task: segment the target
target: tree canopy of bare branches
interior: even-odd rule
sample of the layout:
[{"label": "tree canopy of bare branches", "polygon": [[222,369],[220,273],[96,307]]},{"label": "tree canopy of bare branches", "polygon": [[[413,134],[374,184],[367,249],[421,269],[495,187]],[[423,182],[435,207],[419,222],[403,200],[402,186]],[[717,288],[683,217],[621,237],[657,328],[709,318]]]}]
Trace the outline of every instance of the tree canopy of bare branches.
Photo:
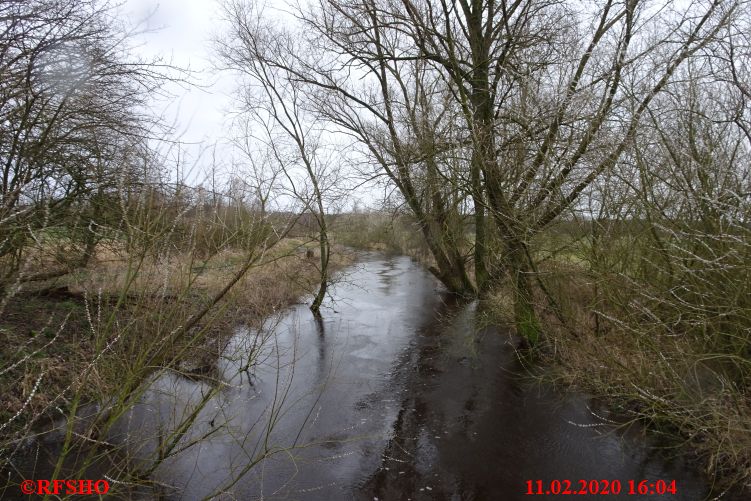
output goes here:
[{"label": "tree canopy of bare branches", "polygon": [[638,0],[606,0],[588,4],[554,0],[539,2],[492,0],[366,0],[355,2],[321,0],[301,9],[285,32],[271,33],[258,5],[238,0],[226,3],[234,25],[252,39],[277,38],[274,51],[250,51],[241,36],[232,43],[235,66],[242,71],[260,64],[294,83],[306,107],[347,137],[366,165],[393,183],[416,218],[435,262],[434,273],[452,292],[472,296],[510,278],[516,292],[516,317],[527,337],[533,341],[539,335],[530,298],[534,265],[530,240],[583,201],[593,183],[614,168],[635,138],[657,97],[671,91],[684,66],[709,51],[725,50],[724,73],[744,93],[742,67],[734,63],[730,31],[748,5],[742,0],[661,4]]},{"label": "tree canopy of bare branches", "polygon": [[0,258],[4,265],[0,280],[31,279],[40,275],[22,271],[28,248],[45,237],[44,231],[58,231],[74,245],[71,254],[78,257],[43,275],[63,273],[77,262],[85,262],[97,237],[96,224],[118,207],[108,195],[139,182],[148,182],[149,174],[146,170],[147,141],[151,134],[157,134],[154,117],[145,110],[149,98],[168,77],[159,63],[137,60],[130,55],[128,43],[130,34],[112,21],[112,6],[99,1],[47,0],[3,0],[0,4],[0,160],[2,171],[0,186]]}]

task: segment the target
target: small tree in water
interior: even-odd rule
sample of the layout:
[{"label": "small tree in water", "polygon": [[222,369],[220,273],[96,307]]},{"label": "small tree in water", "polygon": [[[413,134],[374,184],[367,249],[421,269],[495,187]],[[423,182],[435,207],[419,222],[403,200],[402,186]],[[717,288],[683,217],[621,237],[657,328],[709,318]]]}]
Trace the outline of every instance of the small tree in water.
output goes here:
[{"label": "small tree in water", "polygon": [[[218,52],[221,60],[227,68],[240,72],[245,78],[239,92],[244,113],[251,116],[262,133],[261,141],[265,142],[286,180],[285,187],[293,202],[301,205],[302,212],[311,215],[316,227],[319,259],[318,268],[318,290],[310,306],[312,313],[318,317],[330,283],[329,267],[331,248],[327,220],[326,204],[332,196],[339,180],[339,171],[334,160],[335,152],[322,146],[321,141],[324,130],[319,120],[306,109],[301,87],[295,77],[294,59],[285,57],[297,52],[294,35],[263,21],[259,13],[246,4],[229,2],[225,6],[225,15],[233,31],[227,37],[217,40]],[[309,249],[305,257],[313,257]]]}]

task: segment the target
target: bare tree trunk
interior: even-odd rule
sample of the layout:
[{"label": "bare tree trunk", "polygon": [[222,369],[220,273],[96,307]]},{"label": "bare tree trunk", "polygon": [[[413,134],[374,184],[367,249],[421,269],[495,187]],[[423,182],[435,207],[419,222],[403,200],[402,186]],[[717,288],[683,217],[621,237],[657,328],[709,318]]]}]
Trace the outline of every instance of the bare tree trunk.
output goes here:
[{"label": "bare tree trunk", "polygon": [[539,342],[541,335],[541,331],[534,306],[531,278],[531,271],[523,242],[515,241],[507,243],[508,266],[512,279],[514,302],[514,320],[518,333],[529,345],[533,346]]},{"label": "bare tree trunk", "polygon": [[308,171],[313,184],[318,210],[317,218],[319,228],[320,276],[318,291],[310,307],[314,316],[321,317],[320,308],[322,303],[325,298],[327,292],[329,281],[329,272],[328,272],[330,252],[330,245],[328,235],[325,210],[324,209],[322,196],[316,175],[312,170],[312,166],[308,165]]}]

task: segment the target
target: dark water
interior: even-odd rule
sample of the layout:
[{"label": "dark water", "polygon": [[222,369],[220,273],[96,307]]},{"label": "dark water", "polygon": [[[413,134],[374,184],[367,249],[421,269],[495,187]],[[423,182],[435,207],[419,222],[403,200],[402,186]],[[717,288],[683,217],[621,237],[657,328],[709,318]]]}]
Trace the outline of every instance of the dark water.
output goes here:
[{"label": "dark water", "polygon": [[[546,491],[552,480],[569,480],[578,491],[580,480],[619,480],[623,487],[622,496],[601,496],[606,499],[705,500],[709,488],[696,472],[647,448],[641,430],[616,431],[584,396],[562,396],[521,379],[512,336],[494,329],[476,327],[474,305],[459,304],[439,291],[435,279],[408,258],[367,255],[333,291],[336,300],[317,323],[303,304],[269,321],[263,332],[238,332],[217,366],[226,384],[199,412],[194,424],[181,439],[178,448],[186,449],[163,462],[152,477],[165,499],[197,500],[213,496],[217,499],[388,500],[486,500],[555,499],[551,496],[526,496],[527,481],[542,480]],[[171,374],[155,380],[141,402],[106,435],[107,442],[122,444],[130,464],[148,465],[160,441],[210,392],[212,386]],[[628,495],[628,481],[676,481],[677,495]],[[251,374],[242,371],[249,352],[257,363]],[[44,469],[37,465],[37,479]],[[136,500],[147,495],[135,492]]]}]

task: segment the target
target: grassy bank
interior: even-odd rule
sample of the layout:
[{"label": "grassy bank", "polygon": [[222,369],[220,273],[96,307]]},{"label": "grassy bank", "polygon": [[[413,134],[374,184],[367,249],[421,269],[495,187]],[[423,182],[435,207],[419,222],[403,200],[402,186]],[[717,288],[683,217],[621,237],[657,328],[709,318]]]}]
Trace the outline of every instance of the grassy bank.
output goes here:
[{"label": "grassy bank", "polygon": [[744,356],[714,349],[698,338],[676,328],[662,328],[645,318],[639,326],[622,313],[616,305],[600,297],[602,284],[597,284],[596,277],[580,266],[568,264],[564,267],[568,272],[557,277],[559,297],[566,297],[560,306],[565,313],[566,325],[550,314],[547,319],[547,343],[539,349],[544,368],[543,377],[553,383],[583,391],[604,399],[628,421],[641,421],[656,435],[660,436],[669,456],[687,456],[707,474],[718,493],[726,489],[751,491],[751,395],[749,389],[751,366]]},{"label": "grassy bank", "polygon": [[[2,431],[4,458],[19,446],[19,439],[30,437],[49,420],[62,417],[87,401],[123,400],[123,407],[137,394],[136,388],[153,372],[167,368],[192,377],[213,378],[215,360],[238,325],[257,326],[268,315],[298,301],[316,289],[318,277],[317,260],[306,256],[307,245],[301,240],[287,238],[262,254],[215,305],[214,300],[247,262],[248,252],[226,248],[202,260],[192,252],[177,253],[161,258],[145,255],[137,259],[120,247],[101,246],[88,267],[54,281],[37,283],[8,298],[0,322],[0,328],[5,340],[0,358],[14,363],[5,365],[0,376],[0,391],[4,396],[0,410],[0,423],[6,423]],[[340,247],[331,256],[331,271],[339,270],[352,262],[352,255]],[[178,331],[196,312],[209,307],[207,314],[185,332]]]},{"label": "grassy bank", "polygon": [[[667,457],[686,457],[705,473],[717,494],[728,490],[736,495],[745,496],[751,492],[751,365],[746,353],[724,350],[713,341],[717,335],[704,336],[677,322],[669,323],[664,320],[667,308],[647,307],[645,297],[654,292],[640,281],[628,280],[626,273],[614,273],[606,278],[590,268],[587,254],[565,246],[561,254],[539,266],[540,287],[536,288],[536,309],[540,314],[545,335],[541,344],[534,349],[532,372],[538,377],[563,389],[584,392],[604,402],[620,416],[626,426],[633,422],[643,423],[659,440]],[[486,308],[494,322],[513,323],[513,305],[510,291],[500,288],[486,300]],[[713,324],[720,320],[711,316],[706,322]]]},{"label": "grassy bank", "polygon": [[669,455],[680,456],[689,455],[708,475],[720,490],[734,486],[751,488],[751,401],[747,392],[732,374],[737,371],[730,358],[706,353],[686,340],[667,335],[636,336],[625,330],[613,330],[605,336],[596,336],[592,330],[583,330],[577,333],[561,330],[546,352],[549,379],[606,399],[622,415],[647,424],[653,432],[666,438],[664,442]]}]

